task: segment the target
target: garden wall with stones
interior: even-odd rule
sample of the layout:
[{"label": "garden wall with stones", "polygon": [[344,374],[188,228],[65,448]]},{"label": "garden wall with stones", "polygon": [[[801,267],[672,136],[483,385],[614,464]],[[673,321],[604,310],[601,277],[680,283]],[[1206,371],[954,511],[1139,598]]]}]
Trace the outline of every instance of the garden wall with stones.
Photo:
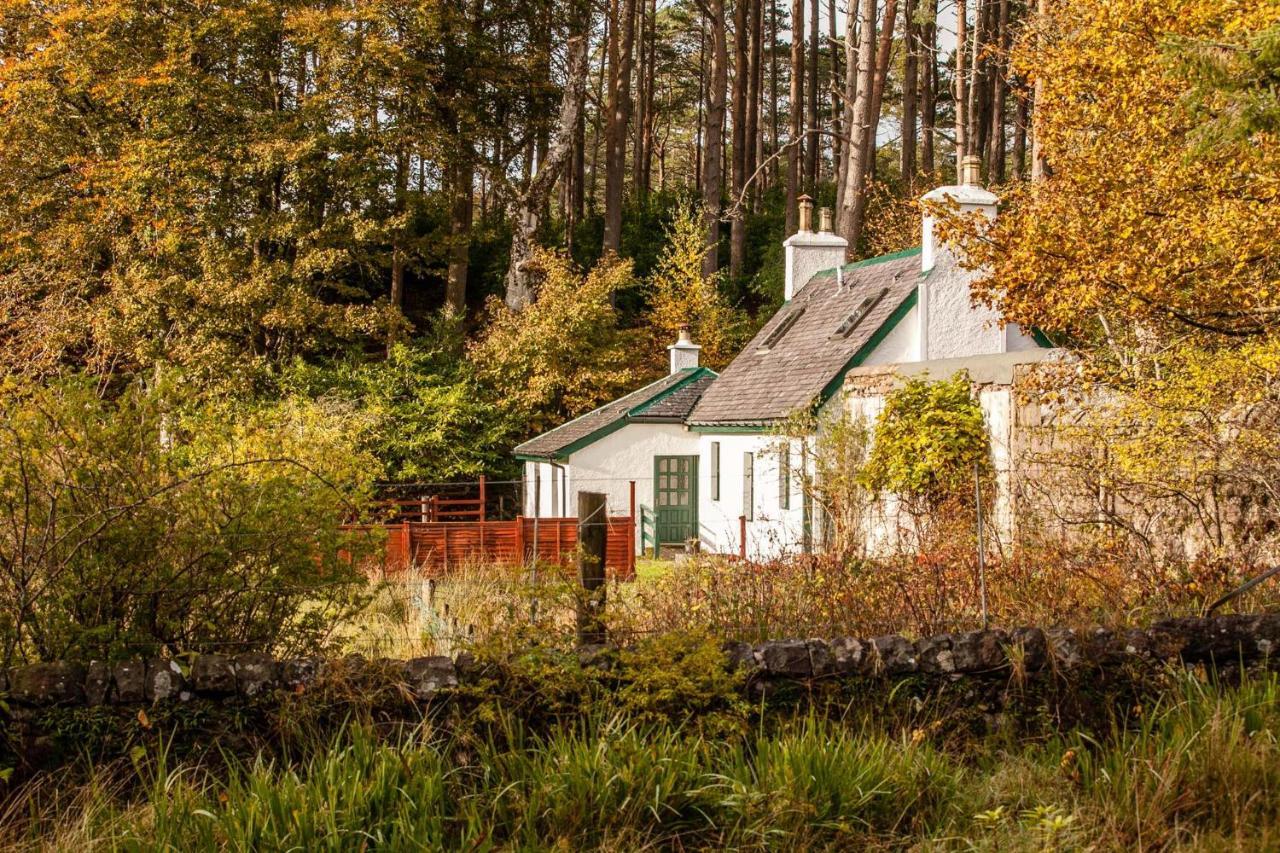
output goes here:
[{"label": "garden wall with stones", "polygon": [[[425,657],[409,660],[338,658],[275,659],[264,654],[200,655],[195,658],[45,663],[0,670],[0,801],[25,780],[68,765],[87,766],[153,752],[199,761],[287,754],[289,743],[313,743],[317,734],[366,724],[387,735],[417,727],[426,716],[440,732],[484,729],[497,708],[512,708],[528,726],[551,725],[599,706],[615,690],[621,707],[635,707],[637,681],[652,684],[655,670],[707,665],[705,655],[680,661],[658,641],[626,650],[597,644],[568,651],[538,646],[517,657]],[[766,715],[831,710],[846,716],[856,703],[862,718],[890,729],[924,709],[937,720],[947,719],[949,736],[981,736],[995,732],[1040,736],[1046,724],[1105,732],[1128,719],[1177,682],[1168,677],[1181,665],[1212,668],[1227,681],[1245,669],[1276,668],[1280,614],[1173,619],[1131,630],[997,629],[911,639],[899,636],[815,638],[725,644],[722,667],[736,671],[749,703],[735,700],[736,680],[680,672],[669,682],[694,692],[658,703],[680,719],[712,715]]]},{"label": "garden wall with stones", "polygon": [[[934,636],[913,640],[900,636],[795,639],[725,645],[726,666],[745,669],[748,688],[758,693],[776,685],[809,683],[821,679],[854,679],[873,683],[923,675],[953,680],[1038,677],[1079,678],[1135,662],[1171,662],[1229,668],[1270,662],[1280,640],[1280,614],[1170,619],[1141,629],[1080,631],[1064,628],[996,629]],[[41,663],[0,671],[0,694],[13,718],[22,718],[24,710],[61,706],[146,705],[239,699],[269,700],[273,694],[303,694],[329,667],[366,668],[363,681],[377,681],[418,703],[443,702],[479,669],[471,655],[423,657],[404,661],[345,659],[333,662],[310,658],[278,660],[260,653],[233,655],[201,654],[188,663],[172,659]],[[578,657],[582,665],[608,667],[610,658],[608,646],[581,647]]]}]

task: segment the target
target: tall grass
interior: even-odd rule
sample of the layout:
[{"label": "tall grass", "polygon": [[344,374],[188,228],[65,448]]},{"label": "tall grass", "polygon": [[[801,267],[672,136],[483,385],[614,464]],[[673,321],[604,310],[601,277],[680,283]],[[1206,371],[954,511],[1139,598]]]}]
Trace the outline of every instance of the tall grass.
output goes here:
[{"label": "tall grass", "polygon": [[222,775],[168,766],[162,755],[146,762],[142,792],[130,798],[102,779],[57,799],[55,812],[10,815],[1,828],[11,843],[38,843],[62,849],[497,849],[966,849],[1266,849],[1280,842],[1280,745],[1280,687],[1272,677],[1225,690],[1188,678],[1182,691],[1142,713],[1139,726],[1100,737],[1072,731],[1037,743],[971,742],[963,754],[944,750],[946,720],[900,735],[886,735],[871,724],[808,717],[732,738],[705,737],[698,730],[599,716],[547,732],[535,732],[511,716],[481,736],[443,736],[427,727],[392,743],[356,727],[297,763],[259,760]]}]

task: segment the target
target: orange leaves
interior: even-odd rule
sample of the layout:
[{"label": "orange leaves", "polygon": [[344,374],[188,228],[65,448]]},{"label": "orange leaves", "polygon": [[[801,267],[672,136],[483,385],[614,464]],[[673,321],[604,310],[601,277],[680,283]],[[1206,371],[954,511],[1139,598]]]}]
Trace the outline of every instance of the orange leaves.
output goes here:
[{"label": "orange leaves", "polygon": [[1239,335],[1263,331],[1272,321],[1280,271],[1280,205],[1275,204],[1280,173],[1280,145],[1265,132],[1243,140],[1219,139],[1209,148],[1197,147],[1215,100],[1210,90],[1205,106],[1189,96],[1205,83],[1182,57],[1187,45],[1231,40],[1228,49],[1247,44],[1260,27],[1280,25],[1280,6],[1273,1],[1257,5],[1211,0],[1138,0],[1122,3],[1088,1],[1058,5],[1014,48],[1015,67],[1044,83],[1035,126],[1053,173],[1046,181],[1010,189],[1000,220],[984,241],[971,231],[964,243],[974,262],[990,271],[977,289],[982,297],[1001,306],[1012,320],[1076,333],[1091,341],[1107,338],[1098,315],[1123,328],[1135,323],[1185,333]]}]

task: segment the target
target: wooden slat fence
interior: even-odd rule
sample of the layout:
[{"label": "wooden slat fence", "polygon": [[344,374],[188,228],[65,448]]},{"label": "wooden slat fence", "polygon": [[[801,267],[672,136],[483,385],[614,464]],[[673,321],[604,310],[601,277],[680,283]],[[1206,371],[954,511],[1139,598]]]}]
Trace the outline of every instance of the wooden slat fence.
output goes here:
[{"label": "wooden slat fence", "polygon": [[[519,517],[508,521],[402,522],[384,525],[387,534],[383,567],[391,573],[413,567],[430,574],[443,574],[465,565],[481,563],[521,564],[536,560],[565,566],[572,562],[577,544],[578,518],[530,518]],[[606,541],[606,570],[615,578],[632,579],[635,571],[634,520],[631,516],[609,517]]]}]

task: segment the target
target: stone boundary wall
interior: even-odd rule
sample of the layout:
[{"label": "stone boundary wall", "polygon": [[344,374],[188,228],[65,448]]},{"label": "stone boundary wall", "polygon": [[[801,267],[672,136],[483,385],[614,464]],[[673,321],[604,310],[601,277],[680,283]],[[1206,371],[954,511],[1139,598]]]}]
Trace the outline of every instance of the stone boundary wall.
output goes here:
[{"label": "stone boundary wall", "polygon": [[[1012,673],[1084,676],[1089,672],[1134,662],[1171,662],[1227,668],[1273,662],[1273,654],[1280,646],[1280,614],[1168,619],[1140,629],[1078,631],[1068,628],[991,630],[939,635],[916,640],[901,637],[802,639],[726,644],[726,665],[747,669],[750,684],[762,689],[770,684],[835,678],[892,679],[921,674],[952,678],[1009,677]],[[173,659],[133,660],[112,664],[65,662],[44,663],[0,670],[0,699],[24,707],[122,705],[263,696],[277,689],[300,694],[323,673],[326,662],[315,658],[277,660],[261,653],[231,655],[209,654],[198,656],[188,666]],[[475,660],[465,653],[455,658],[436,656],[376,663],[376,670],[422,703],[444,698],[476,673]],[[608,666],[608,646],[586,646],[578,651],[583,665]]]}]

